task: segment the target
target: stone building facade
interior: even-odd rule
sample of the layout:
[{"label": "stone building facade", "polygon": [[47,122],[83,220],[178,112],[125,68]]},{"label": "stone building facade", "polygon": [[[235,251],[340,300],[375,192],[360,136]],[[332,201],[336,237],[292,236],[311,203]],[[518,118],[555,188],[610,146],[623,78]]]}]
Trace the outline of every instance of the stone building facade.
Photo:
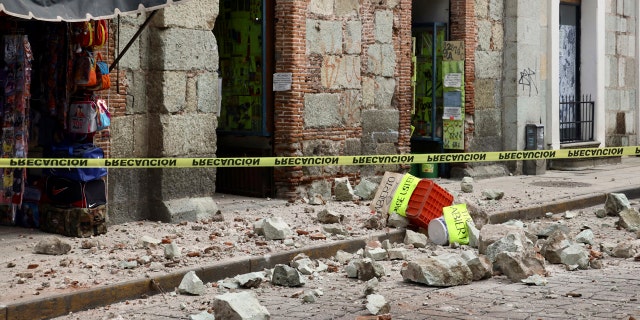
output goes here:
[{"label": "stone building facade", "polygon": [[[631,0],[512,1],[508,0],[441,0],[432,10],[441,10],[447,26],[447,40],[464,41],[464,149],[455,152],[477,152],[525,149],[525,125],[532,124],[544,126],[544,147],[550,149],[587,146],[623,146],[637,144],[638,118],[638,4]],[[412,79],[412,22],[425,3],[409,0],[264,0],[264,4],[271,20],[272,73],[291,73],[291,90],[274,92],[269,96],[271,129],[269,137],[234,137],[230,145],[251,144],[258,140],[271,156],[300,156],[406,154],[412,151],[411,133],[413,96]],[[110,157],[214,157],[221,149],[223,137],[217,132],[220,104],[217,79],[220,75],[218,48],[222,40],[212,34],[223,0],[193,0],[184,4],[166,8],[156,16],[120,62],[119,72],[122,94],[113,93],[113,100],[121,102],[111,126]],[[216,206],[210,198],[217,188],[217,169],[114,169],[109,174],[109,195],[112,215],[116,223],[136,219],[172,220],[194,217]],[[365,177],[379,176],[385,171],[408,171],[409,165],[373,165],[369,166],[318,166],[278,167],[268,173],[272,186],[270,197],[297,199],[318,193],[330,198],[334,178],[347,176],[353,184]],[[575,49],[574,61],[579,67],[573,87],[577,96],[588,95],[595,108],[593,137],[580,143],[561,141],[561,121],[567,116],[559,107],[566,77],[565,53]],[[567,49],[560,40],[568,9],[577,15],[579,47]],[[124,46],[144,21],[145,16],[120,19],[120,46]],[[465,166],[490,165],[504,166],[514,173],[523,174],[523,162],[469,164]]]}]

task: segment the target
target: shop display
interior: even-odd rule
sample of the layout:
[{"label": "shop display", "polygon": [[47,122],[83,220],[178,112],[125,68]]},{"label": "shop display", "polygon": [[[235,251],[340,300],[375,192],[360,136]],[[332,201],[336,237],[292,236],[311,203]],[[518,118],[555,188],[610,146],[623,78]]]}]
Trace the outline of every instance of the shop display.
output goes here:
[{"label": "shop display", "polygon": [[[3,89],[0,93],[0,113],[2,121],[0,157],[9,158],[104,158],[104,151],[92,143],[96,132],[107,129],[110,124],[110,114],[107,103],[111,82],[108,63],[103,57],[108,39],[108,21],[104,20],[71,23],[28,21],[0,16],[0,85]],[[65,235],[82,237],[106,233],[106,168],[5,168],[0,173],[0,224],[22,226]]]}]

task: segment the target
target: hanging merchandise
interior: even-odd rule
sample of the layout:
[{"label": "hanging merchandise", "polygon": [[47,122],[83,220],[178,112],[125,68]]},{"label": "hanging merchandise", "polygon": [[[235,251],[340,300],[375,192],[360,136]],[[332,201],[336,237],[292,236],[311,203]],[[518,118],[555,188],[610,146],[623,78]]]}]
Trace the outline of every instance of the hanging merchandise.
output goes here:
[{"label": "hanging merchandise", "polygon": [[97,99],[96,104],[98,109],[97,124],[97,130],[99,131],[107,129],[110,125],[110,118],[111,116],[109,111],[108,108],[107,102],[103,99]]},{"label": "hanging merchandise", "polygon": [[108,29],[107,20],[98,20],[94,22],[93,31],[94,29],[94,35],[93,48],[99,48],[103,46],[106,42],[108,37]]},{"label": "hanging merchandise", "polygon": [[67,128],[70,133],[76,133],[83,134],[92,133],[97,131],[97,107],[96,102],[92,99],[85,99],[87,100],[75,101],[70,104],[68,115],[68,124]]},{"label": "hanging merchandise", "polygon": [[91,87],[96,86],[97,82],[96,63],[96,58],[93,52],[85,50],[76,55],[74,62],[74,81],[77,86],[86,87]]},{"label": "hanging merchandise", "polygon": [[98,91],[105,90],[110,88],[110,81],[109,68],[107,62],[104,61],[100,52],[95,55],[95,65],[96,65],[95,69],[96,81],[95,85],[91,86],[83,86],[82,88],[85,90],[94,91]]},{"label": "hanging merchandise", "polygon": [[[3,87],[2,102],[2,135],[1,139],[2,143],[1,156],[5,158],[26,158],[28,149],[29,110],[31,79],[31,62],[33,58],[29,41],[26,35],[5,35],[2,39],[2,56],[5,66],[1,76],[0,83]],[[25,184],[26,170],[21,168],[15,169],[6,167],[2,172],[2,183],[0,191],[0,224],[11,225],[16,224],[16,210],[21,205]]]}]

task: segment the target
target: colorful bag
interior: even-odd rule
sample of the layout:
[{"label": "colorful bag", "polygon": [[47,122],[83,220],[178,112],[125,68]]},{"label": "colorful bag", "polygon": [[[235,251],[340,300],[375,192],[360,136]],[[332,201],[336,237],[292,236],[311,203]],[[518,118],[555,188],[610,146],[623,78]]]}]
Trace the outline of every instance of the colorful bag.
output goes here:
[{"label": "colorful bag", "polygon": [[104,99],[98,99],[96,102],[98,108],[97,125],[97,130],[100,131],[106,129],[110,126],[110,113],[108,109],[108,105]]},{"label": "colorful bag", "polygon": [[97,48],[101,47],[106,43],[108,36],[108,31],[107,20],[96,20],[94,26],[94,37],[92,47]]},{"label": "colorful bag", "polygon": [[67,128],[70,133],[76,133],[85,134],[97,131],[97,106],[95,102],[90,100],[85,101],[79,101],[71,103],[68,113],[68,126]]},{"label": "colorful bag", "polygon": [[80,208],[93,208],[107,203],[106,194],[106,188],[104,180],[100,178],[87,181],[78,181],[56,176],[50,176],[46,178],[45,187],[45,198],[42,202],[47,202],[52,204]]},{"label": "colorful bag", "polygon": [[94,23],[87,21],[83,22],[80,22],[75,25],[75,37],[76,43],[82,47],[88,47],[94,45],[94,36],[95,38]]},{"label": "colorful bag", "polygon": [[102,61],[102,57],[100,52],[98,52],[95,57],[96,63],[96,83],[94,86],[90,86],[84,87],[85,90],[96,91],[105,90],[110,88],[110,82],[109,67],[106,61]]},{"label": "colorful bag", "polygon": [[83,51],[82,53],[76,56],[74,64],[74,81],[76,85],[81,86],[85,86],[89,87],[97,85],[96,60],[92,52],[87,51]]},{"label": "colorful bag", "polygon": [[[93,158],[100,159],[104,158],[104,151],[90,142],[85,144],[78,144],[70,145],[66,144],[54,145],[48,150],[46,150],[45,157],[52,158],[85,158],[89,159]],[[42,170],[45,175],[60,177],[78,181],[88,181],[97,179],[107,175],[107,168],[47,168]]]}]

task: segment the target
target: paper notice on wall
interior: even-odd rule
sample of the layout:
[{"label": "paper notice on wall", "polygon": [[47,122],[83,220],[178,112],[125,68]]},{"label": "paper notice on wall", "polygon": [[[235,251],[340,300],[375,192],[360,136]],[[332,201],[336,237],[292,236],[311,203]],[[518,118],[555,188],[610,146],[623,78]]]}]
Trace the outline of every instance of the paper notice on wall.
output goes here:
[{"label": "paper notice on wall", "polygon": [[444,86],[450,88],[460,88],[462,85],[462,73],[449,73],[444,75]]},{"label": "paper notice on wall", "polygon": [[443,120],[443,149],[451,149],[464,150],[464,122],[461,120]]},{"label": "paper notice on wall", "polygon": [[291,90],[292,82],[292,73],[274,73],[273,76],[273,91],[287,91]]},{"label": "paper notice on wall", "polygon": [[443,118],[443,119],[450,120],[461,120],[462,117],[461,112],[461,108],[459,107],[444,107]]}]

